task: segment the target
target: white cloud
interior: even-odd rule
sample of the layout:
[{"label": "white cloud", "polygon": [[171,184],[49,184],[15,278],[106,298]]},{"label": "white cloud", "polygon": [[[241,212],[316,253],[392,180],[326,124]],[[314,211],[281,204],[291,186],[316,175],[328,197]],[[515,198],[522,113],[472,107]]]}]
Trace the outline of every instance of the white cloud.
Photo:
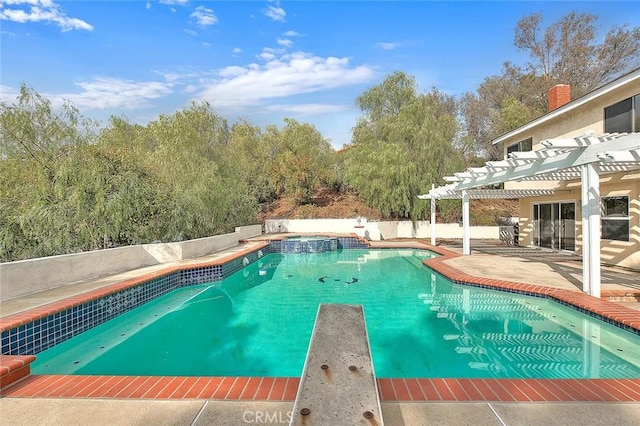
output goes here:
[{"label": "white cloud", "polygon": [[380,42],[376,44],[377,47],[383,50],[393,50],[400,46],[400,43],[386,42]]},{"label": "white cloud", "polygon": [[348,58],[322,57],[303,52],[292,53],[279,56],[263,54],[264,64],[250,64],[242,67],[238,66],[228,67],[221,70],[216,77],[209,79],[201,79],[201,90],[198,98],[209,100],[218,109],[238,109],[243,107],[260,105],[264,101],[309,93],[313,93],[370,81],[374,74],[372,69],[364,65],[354,67],[350,66]]},{"label": "white cloud", "polygon": [[310,104],[283,104],[267,105],[264,109],[269,112],[282,112],[300,115],[316,115],[332,113],[344,111],[351,109],[352,105],[338,104],[323,104],[314,103]]},{"label": "white cloud", "polygon": [[212,72],[206,73],[199,71],[194,70],[190,68],[184,68],[178,71],[169,72],[161,71],[152,71],[156,74],[162,77],[170,87],[177,84],[184,84],[190,80],[195,80],[199,79],[203,77],[217,75],[217,72]]},{"label": "white cloud", "polygon": [[151,8],[151,4],[148,0],[146,3],[146,9],[149,10]]},{"label": "white cloud", "polygon": [[285,52],[285,50],[286,49],[265,47],[263,50],[265,52],[276,54],[280,54]]},{"label": "white cloud", "polygon": [[293,41],[289,39],[278,39],[277,42],[278,44],[286,47],[290,47],[293,45]]},{"label": "white cloud", "polygon": [[275,6],[269,6],[267,9],[263,10],[264,15],[276,21],[285,22],[286,12],[277,2]]},{"label": "white cloud", "polygon": [[204,6],[198,6],[195,10],[190,16],[196,19],[198,25],[203,26],[208,26],[216,24],[218,20],[214,13],[212,9],[207,8]]},{"label": "white cloud", "polygon": [[301,34],[296,32],[296,31],[289,30],[282,34],[287,37],[291,37],[300,36]]},{"label": "white cloud", "polygon": [[272,60],[276,58],[276,55],[272,53],[268,52],[263,52],[258,55],[258,57],[261,59],[268,61]]},{"label": "white cloud", "polygon": [[159,0],[160,5],[161,4],[172,5],[178,5],[185,6],[188,2],[188,0]]},{"label": "white cloud", "polygon": [[232,52],[234,55],[238,55],[242,53],[243,52],[241,48],[237,47],[235,47],[232,51]]},{"label": "white cloud", "polygon": [[224,78],[232,78],[240,76],[245,74],[248,72],[246,68],[239,66],[228,66],[219,72],[219,75]]},{"label": "white cloud", "polygon": [[54,5],[54,2],[51,0],[0,0],[0,6],[5,5],[26,5],[39,6],[50,7]]},{"label": "white cloud", "polygon": [[173,93],[170,83],[158,81],[140,81],[126,80],[110,77],[97,77],[92,80],[75,83],[82,91],[71,93],[41,93],[43,97],[50,99],[55,106],[61,105],[64,100],[68,100],[81,110],[125,109],[130,110],[153,105],[150,101]]},{"label": "white cloud", "polygon": [[188,29],[184,29],[184,32],[189,35],[192,36],[197,36],[197,34],[194,30]]},{"label": "white cloud", "polygon": [[202,46],[206,48],[210,48],[211,46],[211,44],[207,42],[203,42],[202,45]]},{"label": "white cloud", "polygon": [[183,89],[183,93],[193,93],[197,92],[198,88],[197,86],[193,84],[189,84]]},{"label": "white cloud", "polygon": [[16,98],[20,95],[19,90],[17,90],[9,86],[1,85],[0,86],[0,101],[11,102],[9,103],[15,102]]},{"label": "white cloud", "polygon": [[60,9],[59,5],[50,0],[2,0],[0,3],[0,20],[5,20],[19,23],[36,22],[54,23],[60,27],[62,31],[81,30],[93,31],[94,27],[90,24],[80,19],[69,17]]},{"label": "white cloud", "polygon": [[277,56],[286,52],[286,50],[281,48],[275,48],[265,47],[264,49],[263,47],[263,52],[257,55],[258,58],[263,60],[266,61],[270,61],[276,58]]}]

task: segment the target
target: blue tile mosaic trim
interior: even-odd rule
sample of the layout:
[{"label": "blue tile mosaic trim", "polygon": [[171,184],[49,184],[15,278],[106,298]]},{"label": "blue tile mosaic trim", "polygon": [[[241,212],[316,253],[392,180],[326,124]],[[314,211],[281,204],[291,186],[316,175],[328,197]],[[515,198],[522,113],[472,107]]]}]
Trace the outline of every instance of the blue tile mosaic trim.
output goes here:
[{"label": "blue tile mosaic trim", "polygon": [[180,271],[180,285],[181,287],[193,285],[203,284],[208,282],[219,281],[223,279],[223,267],[219,265],[215,265],[213,266],[209,266],[201,267]]},{"label": "blue tile mosaic trim", "polygon": [[338,249],[366,249],[370,248],[368,244],[363,242],[359,239],[354,237],[338,237]]},{"label": "blue tile mosaic trim", "polygon": [[263,248],[250,253],[241,258],[235,259],[222,265],[205,266],[174,272],[150,280],[135,286],[71,308],[3,332],[0,337],[3,355],[19,355],[36,354],[114,318],[119,315],[138,307],[180,287],[220,281],[249,264],[254,262],[269,252]]},{"label": "blue tile mosaic trim", "polygon": [[316,237],[312,239],[297,239],[289,238],[285,239],[280,242],[280,249],[282,253],[300,254],[305,253],[320,253],[330,251],[336,251],[338,248],[338,238],[322,237]]},{"label": "blue tile mosaic trim", "polygon": [[272,240],[274,241],[269,241],[269,247],[270,251],[276,253],[280,253],[281,251],[281,240]]},{"label": "blue tile mosaic trim", "polygon": [[179,278],[175,272],[141,284],[71,308],[3,332],[1,337],[2,347],[2,354],[13,355],[36,354],[53,346],[114,318],[123,313],[133,309],[169,292],[178,287]]},{"label": "blue tile mosaic trim", "polygon": [[[363,242],[359,239],[354,237],[337,237],[337,244],[336,248],[339,250],[346,249],[366,249],[370,248],[368,244]],[[302,248],[295,250],[289,250],[290,246],[289,241],[285,242],[284,240],[269,240],[269,251],[272,253],[300,253],[315,252],[312,250],[302,250]],[[331,249],[332,251],[335,238],[327,237],[327,241],[331,241]]]},{"label": "blue tile mosaic trim", "polygon": [[432,272],[437,274],[450,281],[457,284],[481,288],[498,291],[523,295],[544,299],[549,299],[555,302],[563,305],[602,321],[634,334],[640,335],[640,330],[634,328],[627,325],[606,317],[594,312],[590,311],[549,295],[542,294],[518,290],[516,289],[506,289],[498,288],[488,285],[476,283],[471,283],[459,280],[452,280],[440,273],[432,269]]}]

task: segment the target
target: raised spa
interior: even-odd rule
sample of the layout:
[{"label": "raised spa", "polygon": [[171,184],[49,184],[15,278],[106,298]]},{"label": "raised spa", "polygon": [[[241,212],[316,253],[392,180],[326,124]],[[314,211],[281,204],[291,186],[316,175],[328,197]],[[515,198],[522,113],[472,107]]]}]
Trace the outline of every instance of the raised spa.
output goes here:
[{"label": "raised spa", "polygon": [[317,236],[312,236],[308,237],[292,237],[281,240],[281,253],[320,253],[330,251],[334,251],[338,249],[338,239],[334,238]]}]

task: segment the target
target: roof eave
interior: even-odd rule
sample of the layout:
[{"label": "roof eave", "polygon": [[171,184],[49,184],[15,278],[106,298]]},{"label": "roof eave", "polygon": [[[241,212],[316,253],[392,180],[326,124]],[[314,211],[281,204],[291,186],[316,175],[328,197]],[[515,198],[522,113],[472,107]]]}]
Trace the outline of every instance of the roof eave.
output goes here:
[{"label": "roof eave", "polygon": [[492,145],[498,144],[518,135],[524,133],[569,111],[573,110],[602,96],[627,84],[636,80],[640,80],[640,68],[635,70],[591,92],[537,118],[522,126],[504,134],[499,136],[492,141]]}]

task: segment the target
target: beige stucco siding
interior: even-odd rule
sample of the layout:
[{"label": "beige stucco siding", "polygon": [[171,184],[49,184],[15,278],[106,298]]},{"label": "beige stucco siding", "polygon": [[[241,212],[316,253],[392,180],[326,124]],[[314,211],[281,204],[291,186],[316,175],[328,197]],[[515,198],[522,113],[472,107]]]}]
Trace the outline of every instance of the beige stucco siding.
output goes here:
[{"label": "beige stucco siding", "polygon": [[[630,238],[628,242],[623,241],[601,240],[601,259],[603,263],[639,269],[640,268],[640,172],[635,173],[616,174],[601,176],[600,183],[601,197],[616,196],[628,196],[630,200]],[[581,207],[581,193],[579,181],[563,183],[563,191],[557,193],[553,196],[549,196],[521,199],[519,205],[520,223],[520,245],[532,245],[533,227],[532,216],[533,204],[567,202],[576,202],[576,251],[580,254],[582,250]]]},{"label": "beige stucco siding", "polygon": [[[596,136],[604,134],[604,109],[621,101],[640,94],[640,69],[625,77],[555,110],[496,139],[503,144],[505,159],[508,146],[531,138],[533,151],[542,149],[541,141],[549,139],[571,138],[591,133]],[[630,241],[601,240],[601,257],[602,263],[640,269],[640,171],[599,176],[601,197],[618,196],[629,196],[630,234]],[[504,182],[505,189],[556,189],[556,195],[521,199],[519,204],[520,216],[520,244],[525,245],[533,245],[533,234],[532,209],[534,204],[545,203],[576,202],[576,252],[582,253],[581,210],[581,196],[580,179],[568,182],[540,181]]]}]

